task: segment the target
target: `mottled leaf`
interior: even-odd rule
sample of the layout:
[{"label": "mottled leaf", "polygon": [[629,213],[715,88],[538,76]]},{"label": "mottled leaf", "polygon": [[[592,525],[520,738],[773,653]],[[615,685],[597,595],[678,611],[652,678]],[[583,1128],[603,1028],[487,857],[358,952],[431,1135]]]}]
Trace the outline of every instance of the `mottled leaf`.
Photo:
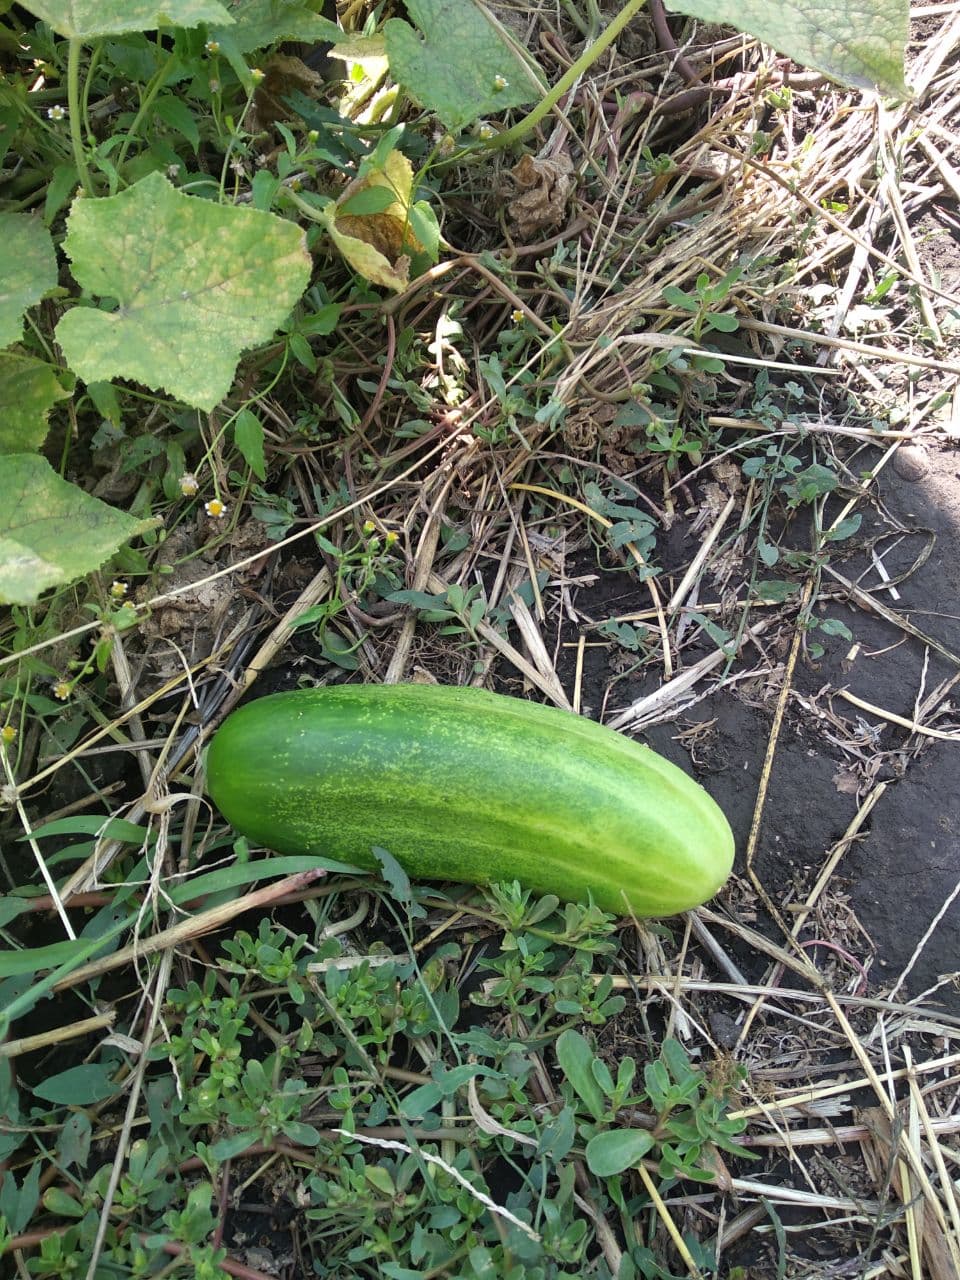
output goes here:
[{"label": "mottled leaf", "polygon": [[47,414],[54,403],[70,394],[62,385],[53,366],[31,357],[9,352],[0,352],[0,455],[38,449],[47,434]]},{"label": "mottled leaf", "polygon": [[407,0],[407,12],[420,31],[401,19],[390,19],[383,25],[391,73],[426,107],[435,112],[448,129],[458,130],[484,116],[497,114],[534,100],[544,91],[534,81],[531,70],[521,61],[477,6],[464,0]]},{"label": "mottled leaf", "polygon": [[335,23],[313,12],[303,0],[234,0],[229,9],[234,25],[225,31],[215,30],[211,37],[223,43],[228,41],[237,52],[243,54],[267,47],[281,40],[309,43],[335,42],[344,35]]},{"label": "mottled leaf", "polygon": [[124,377],[167,392],[198,408],[211,411],[228,392],[242,351],[266,341],[286,318],[308,284],[311,266],[302,231],[292,223],[260,210],[216,204],[180,193],[161,175],[155,172],[117,196],[97,200],[77,199],[71,211],[64,246],[79,284],[91,294],[118,302],[113,312],[75,306],[61,320],[55,332],[72,369],[88,382]]},{"label": "mottled leaf", "polygon": [[234,21],[225,7],[216,0],[22,0],[23,8],[48,22],[55,31],[74,40],[87,40],[92,36],[119,36],[128,31],[154,31],[158,27],[199,27],[201,22],[229,23]]},{"label": "mottled leaf", "polygon": [[27,453],[6,456],[0,469],[0,603],[33,604],[45,588],[77,578],[99,567],[120,545],[152,525],[150,521],[140,521],[114,509],[61,478],[43,457]]},{"label": "mottled leaf", "polygon": [[22,0],[22,7],[48,23],[62,36],[80,39],[133,32],[156,30],[160,25],[193,28],[203,23],[230,24],[233,20],[227,8],[216,0]]},{"label": "mottled leaf", "polygon": [[727,24],[762,40],[800,64],[819,70],[834,80],[859,88],[875,88],[892,95],[904,95],[904,51],[908,35],[909,15],[908,0],[786,0],[782,3],[772,3],[768,0],[667,0],[669,9],[707,22]]},{"label": "mottled leaf", "polygon": [[39,220],[29,215],[10,212],[0,212],[0,346],[7,346],[21,339],[23,313],[57,286],[57,266],[55,250],[49,233]]}]

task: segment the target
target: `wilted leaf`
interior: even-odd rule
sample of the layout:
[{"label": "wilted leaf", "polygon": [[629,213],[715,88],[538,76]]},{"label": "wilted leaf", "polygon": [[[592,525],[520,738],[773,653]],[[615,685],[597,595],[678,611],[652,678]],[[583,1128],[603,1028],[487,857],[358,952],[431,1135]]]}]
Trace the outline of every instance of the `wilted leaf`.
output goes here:
[{"label": "wilted leaf", "polygon": [[47,434],[47,414],[56,401],[69,395],[62,385],[53,366],[31,357],[8,352],[0,352],[0,454],[16,453],[39,448]]},{"label": "wilted leaf", "polygon": [[55,332],[71,367],[87,382],[124,377],[167,392],[196,407],[211,411],[229,391],[241,352],[268,339],[286,318],[308,284],[311,266],[301,230],[292,223],[256,209],[221,206],[180,193],[161,175],[155,172],[116,197],[74,201],[64,245],[79,283],[90,293],[119,301],[117,309],[110,312],[76,306],[62,318]]},{"label": "wilted leaf", "polygon": [[575,185],[574,167],[570,156],[564,151],[552,158],[536,158],[526,153],[510,172],[519,194],[508,204],[509,215],[516,225],[516,234],[523,241],[531,239],[535,233],[548,230],[560,225],[565,216],[568,202]]},{"label": "wilted leaf", "polygon": [[22,7],[48,23],[57,32],[64,37],[81,39],[126,33],[155,30],[161,25],[192,28],[204,23],[229,24],[234,20],[227,8],[216,0],[106,0],[22,0]]},{"label": "wilted leaf", "polygon": [[413,171],[409,160],[400,151],[389,151],[382,169],[375,169],[350,183],[335,204],[331,201],[323,211],[325,225],[341,254],[360,275],[375,284],[399,291],[407,286],[411,256],[429,251],[415,236],[411,220],[411,202]]},{"label": "wilted leaf", "polygon": [[6,346],[20,340],[23,330],[22,323],[24,312],[57,286],[57,266],[55,250],[49,233],[39,220],[26,214],[2,212],[0,216],[0,346]]},{"label": "wilted leaf", "polygon": [[152,522],[138,520],[114,509],[61,478],[44,458],[35,454],[16,454],[5,457],[0,472],[0,603],[32,604],[47,587],[70,581],[99,567],[121,544],[152,526]]},{"label": "wilted leaf", "polygon": [[908,35],[909,11],[907,0],[786,0],[782,3],[772,3],[768,0],[668,0],[668,9],[708,22],[726,24],[758,38],[799,63],[820,71],[835,80],[860,88],[875,88],[894,95],[904,95],[904,52]]},{"label": "wilted leaf", "polygon": [[407,0],[407,12],[420,31],[401,19],[390,19],[383,25],[391,73],[451,130],[458,130],[484,116],[499,113],[535,100],[544,90],[535,83],[530,69],[521,61],[477,6],[464,0]]}]

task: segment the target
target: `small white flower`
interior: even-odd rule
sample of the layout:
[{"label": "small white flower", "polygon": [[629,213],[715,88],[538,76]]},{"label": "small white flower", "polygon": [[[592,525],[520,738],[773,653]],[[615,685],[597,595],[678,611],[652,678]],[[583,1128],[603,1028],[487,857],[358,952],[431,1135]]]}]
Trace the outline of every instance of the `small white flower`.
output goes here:
[{"label": "small white flower", "polygon": [[218,520],[224,518],[228,510],[228,506],[219,499],[216,498],[209,501],[205,504],[205,510],[208,516]]},{"label": "small white flower", "polygon": [[52,121],[61,121],[65,119],[67,114],[66,110],[60,103],[50,107],[47,112],[48,118]]},{"label": "small white flower", "polygon": [[220,50],[219,42],[215,40],[208,40],[204,47],[207,54],[213,56],[218,54]]},{"label": "small white flower", "polygon": [[196,495],[199,490],[199,484],[194,474],[190,473],[184,473],[179,480],[179,487],[181,492],[184,496],[191,497]]}]

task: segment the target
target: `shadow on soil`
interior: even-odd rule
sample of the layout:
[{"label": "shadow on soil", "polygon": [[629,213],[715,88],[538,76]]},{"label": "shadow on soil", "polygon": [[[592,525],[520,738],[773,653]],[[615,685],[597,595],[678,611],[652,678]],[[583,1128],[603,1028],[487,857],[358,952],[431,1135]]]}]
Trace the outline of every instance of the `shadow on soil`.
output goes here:
[{"label": "shadow on soil", "polygon": [[[909,965],[899,996],[915,997],[960,969],[960,899],[953,901],[929,937],[924,938],[960,881],[960,743],[920,737],[841,698],[841,689],[886,711],[912,720],[917,703],[960,672],[960,667],[893,623],[843,599],[842,585],[824,574],[823,591],[839,591],[819,612],[842,621],[854,637],[825,639],[826,653],[815,662],[799,660],[773,766],[754,866],[775,904],[803,904],[828,856],[876,784],[888,783],[857,837],[849,845],[801,938],[838,944],[868,970],[872,994],[894,988]],[[948,449],[924,457],[911,450],[899,471],[888,465],[871,489],[876,501],[835,567],[870,592],[882,584],[868,550],[873,541],[891,579],[908,572],[906,580],[876,598],[956,655],[960,655],[960,450]],[[733,682],[638,736],[699,778],[725,810],[736,833],[740,874],[781,677],[763,678]],[[768,641],[764,652],[744,650],[733,671],[774,666],[782,670],[790,637],[784,633],[781,645]],[[597,655],[585,671],[584,700],[601,699],[610,678],[601,650],[586,651]],[[651,691],[655,685],[624,679],[609,698],[608,711]],[[960,1013],[960,988],[954,977],[923,1002]],[[648,605],[643,588],[606,600],[609,616]],[[836,981],[847,983],[853,975],[837,952],[825,948],[814,954],[822,970],[838,965]],[[677,543],[675,526],[668,539],[683,569],[696,550],[695,534]],[[930,555],[909,573],[926,548]]]}]

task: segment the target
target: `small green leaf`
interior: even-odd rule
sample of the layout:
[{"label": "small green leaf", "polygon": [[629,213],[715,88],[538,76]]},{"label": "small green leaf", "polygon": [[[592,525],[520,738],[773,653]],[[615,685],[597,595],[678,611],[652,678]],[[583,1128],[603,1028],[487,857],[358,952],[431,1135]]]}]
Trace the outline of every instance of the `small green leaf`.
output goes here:
[{"label": "small green leaf", "polygon": [[859,512],[845,518],[824,533],[825,539],[831,541],[842,541],[854,535],[860,528],[862,521],[862,516]]},{"label": "small green leaf", "polygon": [[29,909],[29,900],[12,896],[0,896],[0,927],[4,927]]},{"label": "small green leaf", "polygon": [[90,1120],[86,1112],[76,1111],[71,1114],[61,1131],[59,1147],[60,1159],[64,1167],[69,1168],[72,1164],[79,1170],[83,1170],[89,1155],[92,1133]]},{"label": "small green leaf", "polygon": [[600,1120],[604,1115],[606,1107],[603,1094],[593,1074],[594,1051],[584,1036],[573,1028],[561,1033],[556,1042],[556,1051],[558,1062],[564,1075],[594,1118]]},{"label": "small green leaf", "polygon": [[827,617],[820,621],[819,625],[819,629],[823,634],[831,636],[837,636],[849,641],[853,640],[853,636],[849,628],[839,619]]},{"label": "small green leaf", "polygon": [[387,850],[373,845],[372,852],[380,864],[382,877],[388,886],[392,896],[406,908],[412,918],[422,918],[427,914],[422,907],[413,900],[409,878],[397,860]]},{"label": "small green leaf", "polygon": [[758,553],[764,564],[770,567],[776,564],[779,559],[779,552],[778,548],[770,543],[761,535],[758,544]]},{"label": "small green leaf", "polygon": [[234,25],[224,30],[213,30],[210,37],[222,45],[228,42],[240,55],[268,47],[281,40],[298,41],[314,44],[322,42],[336,43],[344,35],[337,24],[309,10],[320,7],[315,3],[292,3],[286,0],[228,0],[229,20]]},{"label": "small green leaf", "polygon": [[247,464],[261,481],[266,479],[266,465],[264,453],[264,433],[262,425],[254,413],[248,408],[244,408],[238,413],[234,423],[234,438],[236,445]]},{"label": "small green leaf", "polygon": [[283,1123],[282,1130],[286,1137],[299,1145],[306,1147],[317,1146],[321,1139],[320,1133],[312,1126],[300,1121],[291,1120]]},{"label": "small green leaf", "polygon": [[388,1170],[382,1166],[367,1164],[364,1168],[364,1175],[367,1181],[377,1190],[386,1196],[391,1197],[396,1194],[396,1186]]},{"label": "small green leaf", "polygon": [[23,329],[22,323],[24,312],[57,286],[57,263],[53,242],[48,231],[38,219],[26,214],[0,211],[0,348],[21,340]]},{"label": "small green leaf", "polygon": [[[85,1210],[82,1204],[75,1198],[59,1187],[51,1186],[44,1193],[42,1199],[43,1206],[47,1212],[62,1218],[83,1218]],[[64,1159],[64,1164],[68,1166],[68,1162]]]},{"label": "small green leaf", "polygon": [[221,1139],[210,1146],[210,1153],[218,1160],[222,1162],[234,1158],[259,1141],[259,1134],[254,1130],[240,1132]]},{"label": "small green leaf", "polygon": [[396,201],[396,196],[389,188],[382,186],[371,186],[362,189],[338,205],[338,215],[367,216],[381,213],[390,208]]},{"label": "small green leaf", "polygon": [[729,313],[711,313],[706,316],[706,324],[707,328],[718,331],[728,333],[736,331],[739,327],[739,320],[736,315]]},{"label": "small green leaf", "polygon": [[93,815],[87,814],[58,819],[42,825],[19,839],[24,840],[31,838],[36,839],[51,836],[80,834],[99,835],[109,838],[139,844],[145,840],[149,834],[146,828],[134,824],[124,819],[114,818],[107,815]]},{"label": "small green leaf", "polygon": [[403,1099],[400,1107],[401,1113],[405,1118],[412,1120],[419,1120],[428,1112],[438,1108],[443,1098],[443,1092],[437,1084],[430,1083],[418,1087],[409,1092]]},{"label": "small green leaf", "polygon": [[22,1186],[18,1187],[12,1172],[7,1170],[0,1186],[0,1215],[5,1221],[7,1229],[14,1234],[22,1233],[31,1221],[39,1201],[39,1194],[40,1161],[35,1161],[23,1181]]},{"label": "small green leaf", "polygon": [[166,124],[187,139],[195,155],[199,147],[200,137],[196,116],[185,101],[172,95],[163,95],[155,101],[153,109],[157,116]]},{"label": "small green leaf", "polygon": [[697,313],[700,309],[700,300],[675,286],[666,286],[662,291],[663,298],[669,305],[678,307],[691,313]]},{"label": "small green leaf", "polygon": [[755,585],[755,590],[757,597],[770,603],[782,603],[796,593],[797,585],[787,580],[771,580],[759,580]]},{"label": "small green leaf", "polygon": [[638,1164],[654,1145],[653,1135],[648,1130],[638,1129],[606,1131],[595,1135],[587,1144],[585,1151],[588,1167],[593,1174],[600,1177],[614,1176]]},{"label": "small green leaf", "polygon": [[110,425],[120,430],[122,422],[122,413],[116,388],[109,382],[92,382],[87,384],[87,392],[97,411]]},{"label": "small green leaf", "polygon": [[43,216],[44,225],[49,228],[61,210],[78,187],[80,177],[74,163],[64,163],[53,168],[47,186],[44,203]]},{"label": "small green leaf", "polygon": [[112,1079],[111,1073],[101,1064],[87,1064],[70,1068],[41,1082],[33,1088],[34,1095],[46,1101],[58,1104],[84,1105],[97,1102],[116,1095],[122,1086]]}]

